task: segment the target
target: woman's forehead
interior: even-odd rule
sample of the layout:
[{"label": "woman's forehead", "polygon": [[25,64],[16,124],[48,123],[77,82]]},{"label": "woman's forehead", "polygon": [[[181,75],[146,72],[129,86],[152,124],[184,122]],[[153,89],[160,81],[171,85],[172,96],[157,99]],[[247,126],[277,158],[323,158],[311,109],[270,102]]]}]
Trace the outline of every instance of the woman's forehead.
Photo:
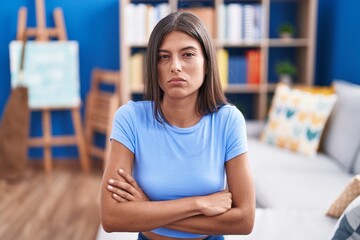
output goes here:
[{"label": "woman's forehead", "polygon": [[201,46],[198,40],[188,34],[185,33],[181,31],[172,31],[164,36],[161,42],[159,50],[176,49],[190,48],[201,49]]}]

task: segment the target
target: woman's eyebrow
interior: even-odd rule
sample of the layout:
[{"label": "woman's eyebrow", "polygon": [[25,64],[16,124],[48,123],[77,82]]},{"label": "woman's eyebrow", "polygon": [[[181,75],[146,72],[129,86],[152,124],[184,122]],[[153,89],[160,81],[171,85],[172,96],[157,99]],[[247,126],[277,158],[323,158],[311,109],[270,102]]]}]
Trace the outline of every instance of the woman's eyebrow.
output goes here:
[{"label": "woman's eyebrow", "polygon": [[[188,47],[181,48],[180,51],[191,50],[195,50],[195,51],[199,49],[193,46],[186,46]],[[159,49],[158,52],[163,52],[168,53],[171,51],[164,49]]]},{"label": "woman's eyebrow", "polygon": [[181,49],[181,51],[188,50],[197,50],[197,48],[193,46],[187,46],[189,47],[185,47]]},{"label": "woman's eyebrow", "polygon": [[158,52],[161,53],[159,52],[169,53],[170,51],[163,49],[159,49]]}]

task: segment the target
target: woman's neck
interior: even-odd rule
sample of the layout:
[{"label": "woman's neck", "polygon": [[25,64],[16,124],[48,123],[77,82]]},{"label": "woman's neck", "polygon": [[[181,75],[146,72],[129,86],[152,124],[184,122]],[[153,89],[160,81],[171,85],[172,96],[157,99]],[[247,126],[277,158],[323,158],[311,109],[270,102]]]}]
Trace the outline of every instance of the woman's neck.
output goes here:
[{"label": "woman's neck", "polygon": [[172,101],[173,100],[164,99],[161,104],[161,106],[162,112],[165,118],[168,123],[175,126],[184,128],[193,126],[194,125],[201,119],[201,115],[197,112],[196,107],[196,102],[194,101],[189,102],[191,101],[183,100],[185,101],[180,100]]}]

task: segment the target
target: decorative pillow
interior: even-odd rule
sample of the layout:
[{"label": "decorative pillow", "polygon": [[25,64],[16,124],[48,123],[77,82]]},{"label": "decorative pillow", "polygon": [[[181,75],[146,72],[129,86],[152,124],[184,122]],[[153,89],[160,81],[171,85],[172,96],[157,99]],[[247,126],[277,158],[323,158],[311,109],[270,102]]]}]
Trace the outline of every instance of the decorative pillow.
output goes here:
[{"label": "decorative pillow", "polygon": [[359,147],[356,159],[355,158],[354,168],[354,172],[356,173],[360,173],[360,145]]},{"label": "decorative pillow", "polygon": [[326,214],[327,215],[331,217],[339,218],[346,208],[353,200],[359,196],[360,196],[360,175],[356,175],[350,182],[345,189],[341,194],[330,207]]},{"label": "decorative pillow", "polygon": [[292,89],[286,85],[282,84],[279,84],[276,89],[270,110],[268,120],[261,136],[262,141],[272,144],[311,156],[316,154],[323,129],[337,98],[335,94],[328,95],[320,94],[316,94],[296,89]]},{"label": "decorative pillow", "polygon": [[321,86],[310,86],[298,85],[294,85],[294,87],[292,88],[308,92],[315,94],[318,94],[331,95],[335,93],[335,89],[334,86],[325,87]]},{"label": "decorative pillow", "polygon": [[338,98],[324,132],[322,142],[322,150],[328,155],[336,160],[344,167],[346,171],[351,172],[360,173],[360,168],[357,168],[353,165],[360,147],[360,92],[360,85],[356,85],[345,81],[335,80],[333,83]]},{"label": "decorative pillow", "polygon": [[335,228],[331,237],[332,240],[345,240],[343,239],[352,240],[356,240],[360,239],[360,196],[351,202],[351,203],[345,210],[344,212],[337,222],[335,226]]}]

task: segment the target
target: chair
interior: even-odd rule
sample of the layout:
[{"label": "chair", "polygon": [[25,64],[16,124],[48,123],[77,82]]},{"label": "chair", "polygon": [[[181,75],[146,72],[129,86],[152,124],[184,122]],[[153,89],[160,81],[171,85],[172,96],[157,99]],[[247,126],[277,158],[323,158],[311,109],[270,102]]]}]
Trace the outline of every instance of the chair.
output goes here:
[{"label": "chair", "polygon": [[[110,150],[109,140],[112,126],[113,115],[120,104],[119,87],[120,78],[120,71],[113,71],[96,68],[92,72],[92,77],[90,90],[86,98],[85,119],[85,134],[89,158],[95,157],[104,161],[104,167]],[[98,146],[95,141],[95,134],[100,134],[105,135],[105,147]]]}]

